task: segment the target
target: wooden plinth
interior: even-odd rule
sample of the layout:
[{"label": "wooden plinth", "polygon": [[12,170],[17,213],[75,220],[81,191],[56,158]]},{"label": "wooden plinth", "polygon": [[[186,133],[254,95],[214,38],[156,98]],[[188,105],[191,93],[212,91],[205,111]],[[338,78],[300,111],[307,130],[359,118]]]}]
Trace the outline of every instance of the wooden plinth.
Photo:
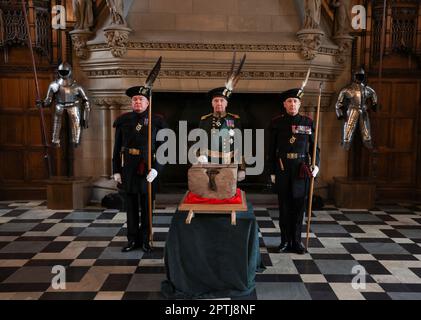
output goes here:
[{"label": "wooden plinth", "polygon": [[63,210],[83,209],[88,205],[91,194],[91,178],[89,177],[74,178],[62,177],[54,177],[47,182],[47,205],[48,209]]},{"label": "wooden plinth", "polygon": [[334,199],[336,207],[340,208],[359,209],[372,209],[375,205],[376,184],[372,181],[368,179],[358,178],[334,177]]},{"label": "wooden plinth", "polygon": [[190,224],[192,219],[196,213],[217,214],[231,214],[231,224],[236,226],[236,211],[247,211],[247,204],[245,192],[241,190],[242,198],[242,204],[184,204],[185,199],[188,194],[188,191],[185,195],[179,205],[178,208],[179,211],[188,211],[189,213],[186,220],[186,224]]}]

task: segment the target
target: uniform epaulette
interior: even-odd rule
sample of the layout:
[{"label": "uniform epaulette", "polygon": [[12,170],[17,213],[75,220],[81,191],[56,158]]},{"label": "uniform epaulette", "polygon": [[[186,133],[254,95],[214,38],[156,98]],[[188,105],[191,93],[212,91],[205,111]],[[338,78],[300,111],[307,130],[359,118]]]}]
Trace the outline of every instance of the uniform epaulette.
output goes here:
[{"label": "uniform epaulette", "polygon": [[210,115],[211,117],[213,113],[211,113],[206,115],[205,115],[201,117],[201,120],[204,120],[210,117]]},{"label": "uniform epaulette", "polygon": [[230,113],[226,113],[229,115],[235,118],[236,119],[240,119],[240,116],[236,114]]}]

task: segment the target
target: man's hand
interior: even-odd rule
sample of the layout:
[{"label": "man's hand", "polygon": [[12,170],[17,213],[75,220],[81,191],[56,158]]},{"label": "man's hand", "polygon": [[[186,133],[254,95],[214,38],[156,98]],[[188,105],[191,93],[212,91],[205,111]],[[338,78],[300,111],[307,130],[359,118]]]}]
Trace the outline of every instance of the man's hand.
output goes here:
[{"label": "man's hand", "polygon": [[121,174],[119,173],[117,173],[112,176],[112,177],[117,183],[121,184],[122,183]]},{"label": "man's hand", "polygon": [[151,169],[151,170],[147,176],[146,179],[149,183],[152,183],[156,177],[157,177],[158,173],[155,169]]},{"label": "man's hand", "polygon": [[197,160],[199,164],[206,164],[208,163],[208,159],[206,155],[202,155],[198,157]]},{"label": "man's hand", "polygon": [[319,167],[318,166],[314,166],[316,167],[312,168],[311,172],[312,172],[313,177],[316,177],[319,171]]},{"label": "man's hand", "polygon": [[269,176],[271,177],[271,181],[273,185],[274,184],[276,183],[276,176],[274,175]]},{"label": "man's hand", "polygon": [[246,172],[244,170],[240,170],[239,172],[238,170],[237,177],[238,182],[240,182],[244,180],[245,180],[246,174]]}]

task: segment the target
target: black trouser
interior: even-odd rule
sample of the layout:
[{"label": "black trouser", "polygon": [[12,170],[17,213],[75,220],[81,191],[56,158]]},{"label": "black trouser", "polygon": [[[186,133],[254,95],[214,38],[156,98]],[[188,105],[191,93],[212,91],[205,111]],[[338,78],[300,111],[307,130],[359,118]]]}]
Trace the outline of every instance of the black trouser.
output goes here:
[{"label": "black trouser", "polygon": [[296,245],[301,243],[301,235],[303,219],[306,205],[305,204],[305,198],[293,198],[290,189],[286,192],[290,194],[284,194],[278,193],[279,213],[279,224],[281,232],[281,242],[286,243],[292,246]]},{"label": "black trouser", "polygon": [[[281,232],[281,242],[289,244],[291,246],[301,244],[301,232],[304,213],[306,209],[306,181],[303,180],[299,181],[296,180],[298,173],[299,164],[292,161],[286,161],[287,166],[285,171],[283,171],[281,175],[277,175],[278,193],[279,217],[279,224]],[[300,192],[293,193],[293,188],[298,186],[299,182],[301,186]]]},{"label": "black trouser", "polygon": [[[135,193],[126,193],[127,224],[127,237],[129,242],[133,241],[139,244],[148,243],[149,239],[149,227],[148,204],[148,197],[147,193],[143,194]],[[140,219],[140,227],[139,224],[139,201],[140,203],[140,212],[141,210]]]}]

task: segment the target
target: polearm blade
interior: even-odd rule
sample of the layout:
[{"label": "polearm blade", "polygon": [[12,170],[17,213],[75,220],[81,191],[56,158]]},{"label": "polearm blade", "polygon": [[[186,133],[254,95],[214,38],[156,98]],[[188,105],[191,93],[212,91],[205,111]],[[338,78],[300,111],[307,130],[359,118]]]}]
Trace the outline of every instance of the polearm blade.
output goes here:
[{"label": "polearm blade", "polygon": [[240,61],[240,63],[237,70],[235,74],[235,77],[233,86],[235,87],[237,84],[240,78],[242,68],[243,68],[246,58],[246,55],[245,53]]},{"label": "polearm blade", "polygon": [[154,83],[159,74],[161,66],[162,57],[161,55],[150,72],[145,82],[145,87],[152,89]]},{"label": "polearm blade", "polygon": [[[149,107],[148,116],[148,174],[152,168],[152,88],[155,81],[159,74],[161,66],[162,57],[161,55],[153,68],[150,72],[145,82],[145,87],[151,88],[150,89]],[[153,217],[152,212],[153,203],[152,198],[152,183],[148,181],[148,203],[149,237],[149,242],[152,248],[153,246],[153,225],[152,221]]]},{"label": "polearm blade", "polygon": [[[321,103],[322,87],[324,83],[320,82],[319,91],[318,103],[317,107],[316,116],[315,133],[312,157],[312,168],[314,168],[316,164],[317,152],[318,139],[319,131],[320,115]],[[306,251],[308,250],[311,221],[312,209],[312,203],[315,177],[312,175],[310,182],[310,191],[308,203],[307,218],[307,226],[306,243],[305,247]]]},{"label": "polearm blade", "polygon": [[311,67],[309,67],[307,73],[305,80],[303,82],[298,95],[299,95],[303,92],[305,87],[306,87],[310,77],[311,71]]},{"label": "polearm blade", "polygon": [[[32,62],[34,77],[36,93],[36,100],[38,101],[41,99],[38,79],[35,61],[30,30],[29,25],[28,17],[26,11],[26,7],[25,2],[26,1],[22,0],[22,9],[25,21],[25,26],[27,30],[28,40],[28,46],[30,51]],[[45,126],[45,119],[43,111],[43,107],[42,106],[38,108],[40,113],[41,131],[42,137],[42,141],[44,148],[44,158],[46,161],[48,176],[50,179],[52,175],[52,166],[49,151],[48,139],[47,138]]]}]

